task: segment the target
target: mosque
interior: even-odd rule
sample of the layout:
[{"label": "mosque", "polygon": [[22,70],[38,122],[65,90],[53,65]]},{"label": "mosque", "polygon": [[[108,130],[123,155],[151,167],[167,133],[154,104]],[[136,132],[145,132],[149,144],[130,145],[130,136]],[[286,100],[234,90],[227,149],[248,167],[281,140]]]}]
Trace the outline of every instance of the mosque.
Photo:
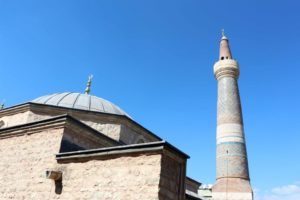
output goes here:
[{"label": "mosque", "polygon": [[253,200],[250,182],[240,100],[237,84],[239,69],[238,63],[231,56],[228,39],[223,35],[221,40],[219,61],[214,65],[214,73],[218,83],[217,153],[217,172],[216,183],[212,187],[203,187],[200,182],[186,176],[186,170],[188,155],[139,124],[120,108],[112,103],[99,97],[90,95],[91,77],[89,79],[85,93],[64,92],[43,96],[23,104],[0,109],[0,199],[25,199],[38,200],[49,199],[72,200],[204,200],[212,199],[217,200]]}]

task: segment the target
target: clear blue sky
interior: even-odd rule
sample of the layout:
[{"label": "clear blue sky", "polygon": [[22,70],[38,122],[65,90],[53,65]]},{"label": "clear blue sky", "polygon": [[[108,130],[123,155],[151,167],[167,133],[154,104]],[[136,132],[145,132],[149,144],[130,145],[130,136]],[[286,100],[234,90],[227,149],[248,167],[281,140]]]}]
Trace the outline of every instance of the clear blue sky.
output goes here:
[{"label": "clear blue sky", "polygon": [[299,92],[300,56],[300,23],[299,2],[287,0],[283,1],[232,1],[211,1],[190,0],[186,1],[168,0],[153,0],[149,1],[133,0],[98,1],[88,0],[14,1],[0,0],[0,100],[5,99],[6,107],[22,103],[43,95],[65,91],[84,92],[88,74],[94,74],[92,94],[109,100],[118,105],[126,111],[138,122],[190,155],[187,172],[188,175],[205,183],[214,183],[215,172],[216,82],[213,75],[213,65],[218,57],[219,41],[222,27],[229,38],[233,55],[240,63],[241,75],[239,82],[243,109],[251,176],[253,187],[266,192],[276,187],[299,183],[300,179],[300,96]]}]

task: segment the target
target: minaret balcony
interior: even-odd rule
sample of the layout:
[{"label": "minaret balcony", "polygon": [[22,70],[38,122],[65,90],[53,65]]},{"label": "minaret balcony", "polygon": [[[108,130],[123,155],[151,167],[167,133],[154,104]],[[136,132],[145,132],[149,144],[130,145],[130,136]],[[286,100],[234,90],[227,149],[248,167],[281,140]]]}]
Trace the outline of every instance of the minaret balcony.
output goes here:
[{"label": "minaret balcony", "polygon": [[214,64],[214,70],[215,78],[218,80],[223,77],[226,76],[228,76],[238,78],[239,76],[239,65],[237,61],[232,59],[229,59],[225,60],[220,60]]}]

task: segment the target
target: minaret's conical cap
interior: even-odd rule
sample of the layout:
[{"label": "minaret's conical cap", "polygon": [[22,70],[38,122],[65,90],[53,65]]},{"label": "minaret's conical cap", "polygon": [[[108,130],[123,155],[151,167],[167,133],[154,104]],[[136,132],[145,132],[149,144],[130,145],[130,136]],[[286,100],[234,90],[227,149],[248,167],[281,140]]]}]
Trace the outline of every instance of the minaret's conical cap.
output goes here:
[{"label": "minaret's conical cap", "polygon": [[227,38],[224,33],[224,30],[222,30],[222,36],[220,44],[220,54],[219,59],[221,60],[232,59],[232,56],[229,45],[229,42]]}]

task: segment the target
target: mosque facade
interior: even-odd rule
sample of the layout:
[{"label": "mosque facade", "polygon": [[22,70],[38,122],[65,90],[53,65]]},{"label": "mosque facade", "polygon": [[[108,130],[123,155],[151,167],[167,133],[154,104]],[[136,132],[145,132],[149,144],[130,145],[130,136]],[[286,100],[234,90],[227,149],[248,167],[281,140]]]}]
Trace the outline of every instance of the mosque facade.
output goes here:
[{"label": "mosque facade", "polygon": [[[43,96],[26,103],[10,107],[0,109],[0,199],[25,199],[40,200],[44,199],[77,200],[189,200],[206,200],[211,199],[211,194],[217,200],[230,199],[249,200],[252,193],[249,179],[246,149],[242,129],[242,120],[240,110],[233,110],[235,114],[229,126],[224,125],[225,121],[220,120],[224,115],[230,120],[232,108],[228,110],[221,94],[239,92],[231,84],[235,85],[236,75],[236,62],[231,60],[231,54],[225,53],[226,63],[220,59],[221,64],[215,67],[215,73],[219,83],[219,104],[225,105],[225,111],[218,107],[217,160],[217,181],[213,188],[201,186],[200,182],[186,176],[186,170],[188,155],[150,131],[135,121],[123,110],[109,101],[96,96],[90,95],[91,76],[85,93],[64,92]],[[221,54],[230,49],[223,37],[221,43]],[[232,99],[230,104],[238,104],[237,109],[241,107],[237,93]],[[231,152],[234,148],[239,152],[238,157],[232,157]],[[233,70],[235,75],[227,76],[224,70]],[[238,146],[225,145],[226,142],[240,142]],[[243,185],[237,191],[232,189],[237,183]],[[231,173],[224,173],[224,164],[227,160],[226,170]],[[220,86],[224,88],[234,88],[229,91],[220,89]],[[226,141],[222,138],[225,134],[230,137]],[[233,186],[224,185],[226,181]],[[233,131],[237,135],[230,135]],[[223,48],[226,44],[229,48]],[[219,73],[223,74],[221,79]]]}]

